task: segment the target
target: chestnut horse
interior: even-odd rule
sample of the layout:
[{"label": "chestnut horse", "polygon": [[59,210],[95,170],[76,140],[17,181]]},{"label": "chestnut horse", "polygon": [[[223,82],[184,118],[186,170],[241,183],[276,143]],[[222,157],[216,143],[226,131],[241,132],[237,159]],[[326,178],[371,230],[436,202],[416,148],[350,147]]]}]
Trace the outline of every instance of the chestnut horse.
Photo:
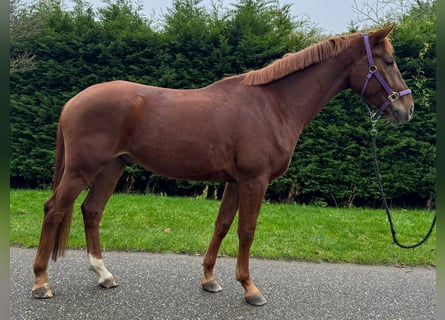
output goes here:
[{"label": "chestnut horse", "polygon": [[106,288],[117,286],[116,278],[105,267],[101,253],[98,229],[104,208],[128,162],[133,162],[159,174],[178,179],[217,181],[226,183],[213,235],[203,261],[202,288],[210,293],[222,290],[215,278],[213,270],[221,243],[233,221],[235,214],[239,211],[238,233],[239,247],[237,256],[236,277],[243,287],[245,300],[252,305],[263,305],[266,300],[251,279],[249,272],[249,253],[254,236],[258,216],[268,184],[287,170],[299,136],[307,125],[338,92],[350,88],[371,105],[381,107],[375,118],[385,113],[389,122],[395,124],[410,120],[414,109],[412,96],[401,76],[393,57],[393,48],[387,37],[393,25],[366,34],[356,33],[335,37],[311,46],[301,51],[289,54],[262,69],[226,78],[200,89],[176,90],[122,81],[106,82],[89,87],[68,101],[62,110],[57,131],[56,156],[52,195],[45,203],[40,241],[33,266],[35,281],[32,292],[35,298],[48,298],[53,296],[46,273],[50,256],[54,261],[66,251],[74,201],[83,189],[89,187],[88,195],[81,206],[84,222],[89,268],[98,274],[100,285]]}]

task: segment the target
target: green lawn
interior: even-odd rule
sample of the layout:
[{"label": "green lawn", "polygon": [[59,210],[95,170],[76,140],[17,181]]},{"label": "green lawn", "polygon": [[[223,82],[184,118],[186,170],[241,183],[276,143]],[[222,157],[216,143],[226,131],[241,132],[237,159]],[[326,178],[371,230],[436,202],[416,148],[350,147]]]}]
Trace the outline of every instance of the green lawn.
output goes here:
[{"label": "green lawn", "polygon": [[[251,251],[252,256],[271,259],[285,259],[311,261],[317,262],[321,261],[389,265],[436,265],[436,230],[426,244],[414,249],[401,249],[393,244],[384,209],[354,209],[322,208],[289,204],[271,204],[265,203],[260,214],[255,239]],[[180,253],[189,254],[204,254],[211,236],[219,202],[211,200],[147,195],[114,194],[108,203],[100,227],[102,249],[107,250],[119,250]],[[50,191],[34,190],[10,190],[10,244],[33,248],[38,245],[43,213],[43,203],[50,196]],[[400,242],[410,244],[419,240],[428,229],[434,213],[420,210],[392,210]],[[69,244],[70,248],[85,248],[85,241],[80,204],[87,193],[82,193],[76,203]],[[229,233],[223,242],[220,254],[235,256],[238,244],[235,221]]]}]

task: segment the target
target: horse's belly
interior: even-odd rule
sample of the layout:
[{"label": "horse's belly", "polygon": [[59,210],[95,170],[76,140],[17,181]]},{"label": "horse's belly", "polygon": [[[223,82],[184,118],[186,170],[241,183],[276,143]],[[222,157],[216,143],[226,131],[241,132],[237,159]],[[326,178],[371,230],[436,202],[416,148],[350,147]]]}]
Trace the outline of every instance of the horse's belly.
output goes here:
[{"label": "horse's belly", "polygon": [[229,161],[221,157],[209,155],[209,151],[203,152],[198,152],[195,150],[189,150],[168,151],[160,149],[156,150],[150,147],[150,150],[133,154],[132,155],[136,162],[148,170],[161,175],[177,179],[182,179],[202,181],[221,181],[219,182],[235,181],[232,166]]}]

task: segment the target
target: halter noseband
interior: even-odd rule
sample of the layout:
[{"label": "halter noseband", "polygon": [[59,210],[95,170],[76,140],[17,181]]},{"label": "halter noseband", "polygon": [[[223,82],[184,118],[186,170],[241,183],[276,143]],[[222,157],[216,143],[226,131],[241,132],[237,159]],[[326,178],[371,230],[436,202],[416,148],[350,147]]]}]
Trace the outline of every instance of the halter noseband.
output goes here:
[{"label": "halter noseband", "polygon": [[383,112],[389,105],[391,103],[395,101],[401,97],[406,95],[411,94],[411,90],[408,88],[404,90],[397,92],[392,90],[391,88],[378,71],[377,67],[374,63],[370,46],[369,41],[369,37],[367,33],[362,34],[365,46],[369,67],[368,73],[366,77],[365,82],[360,95],[361,99],[365,102],[364,95],[369,81],[374,75],[378,81],[388,94],[387,100],[380,106],[376,113],[372,114],[369,108],[368,104],[366,104],[367,107],[372,119],[376,120],[380,117]]}]

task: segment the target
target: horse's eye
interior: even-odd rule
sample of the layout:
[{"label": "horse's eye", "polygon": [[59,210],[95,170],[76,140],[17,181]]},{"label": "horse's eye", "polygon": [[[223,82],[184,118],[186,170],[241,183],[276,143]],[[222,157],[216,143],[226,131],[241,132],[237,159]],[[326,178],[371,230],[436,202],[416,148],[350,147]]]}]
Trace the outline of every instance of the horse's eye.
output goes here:
[{"label": "horse's eye", "polygon": [[390,66],[394,65],[394,61],[392,60],[387,60],[383,62],[388,66]]}]

